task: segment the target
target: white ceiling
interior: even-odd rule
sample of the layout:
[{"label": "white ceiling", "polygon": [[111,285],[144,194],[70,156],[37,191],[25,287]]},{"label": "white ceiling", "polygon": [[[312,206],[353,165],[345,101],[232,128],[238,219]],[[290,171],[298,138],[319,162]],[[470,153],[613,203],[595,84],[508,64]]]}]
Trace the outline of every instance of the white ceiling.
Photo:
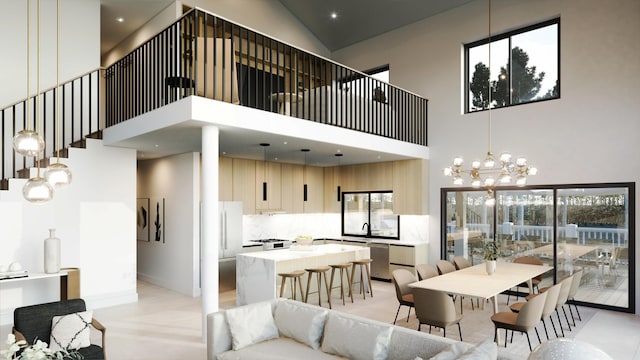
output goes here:
[{"label": "white ceiling", "polygon": [[[474,0],[278,0],[288,9],[320,39],[331,51],[366,39],[464,4]],[[338,164],[338,159],[333,155],[340,151],[345,154],[340,160],[340,164],[363,163],[394,160],[402,158],[391,154],[384,154],[356,149],[339,149],[329,144],[312,143],[304,139],[287,139],[283,137],[247,131],[239,132],[224,128],[221,132],[220,152],[235,157],[262,159],[264,150],[258,144],[264,142],[272,144],[267,151],[271,160],[278,156],[278,161],[297,163],[304,163],[304,157],[299,149],[306,148],[313,150],[307,155],[307,163],[322,166]],[[103,55],[117,45],[129,35],[171,4],[174,0],[101,0],[101,51]],[[129,145],[138,149],[139,158],[151,158],[186,152],[200,150],[200,129],[168,129],[134,139]],[[335,20],[330,20],[330,14],[335,11],[338,15]],[[123,23],[116,21],[120,17],[124,17]]]}]

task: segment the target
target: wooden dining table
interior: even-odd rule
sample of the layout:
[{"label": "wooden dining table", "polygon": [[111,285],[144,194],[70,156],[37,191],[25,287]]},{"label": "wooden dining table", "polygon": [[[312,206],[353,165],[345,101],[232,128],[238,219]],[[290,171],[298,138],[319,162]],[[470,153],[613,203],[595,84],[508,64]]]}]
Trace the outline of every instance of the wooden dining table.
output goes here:
[{"label": "wooden dining table", "polygon": [[532,278],[542,274],[553,269],[553,266],[543,265],[536,265],[498,261],[495,273],[487,275],[485,263],[483,263],[445,274],[409,284],[409,288],[420,288],[436,290],[457,295],[491,300],[494,314],[498,312],[498,304],[497,295],[522,283],[528,283],[530,294],[532,291]]}]

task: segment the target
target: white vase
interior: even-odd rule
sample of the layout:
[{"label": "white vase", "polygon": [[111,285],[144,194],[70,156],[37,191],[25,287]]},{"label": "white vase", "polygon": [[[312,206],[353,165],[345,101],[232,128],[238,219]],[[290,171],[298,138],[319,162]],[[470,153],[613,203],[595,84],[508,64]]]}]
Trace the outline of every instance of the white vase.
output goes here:
[{"label": "white vase", "polygon": [[488,260],[485,262],[486,270],[486,271],[488,275],[492,275],[494,274],[496,270],[497,262],[496,260]]},{"label": "white vase", "polygon": [[60,271],[60,239],[55,236],[55,229],[49,229],[50,234],[48,238],[44,240],[44,263],[45,273],[56,273]]}]

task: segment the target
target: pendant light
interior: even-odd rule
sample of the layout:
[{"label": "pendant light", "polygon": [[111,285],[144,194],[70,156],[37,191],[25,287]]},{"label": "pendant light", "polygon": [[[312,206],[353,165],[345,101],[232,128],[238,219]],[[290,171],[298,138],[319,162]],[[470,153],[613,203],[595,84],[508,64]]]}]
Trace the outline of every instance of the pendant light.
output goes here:
[{"label": "pendant light", "polygon": [[[38,143],[39,148],[36,152],[36,159],[37,173],[36,177],[29,179],[23,188],[23,195],[25,199],[33,203],[43,203],[52,200],[53,196],[53,188],[46,179],[40,176],[40,153],[43,148],[44,150],[44,141]],[[38,0],[38,8],[37,17],[38,21],[37,28],[37,48],[38,52],[37,61],[37,93],[36,97],[37,121],[36,128],[40,127],[41,112],[40,95],[40,0]]]},{"label": "pendant light", "polygon": [[40,135],[35,131],[30,129],[29,105],[30,93],[30,1],[27,1],[27,63],[27,91],[25,111],[26,128],[20,131],[14,136],[13,143],[14,150],[20,155],[32,157],[37,155],[44,147],[44,141]]},{"label": "pendant light", "polygon": [[263,201],[267,201],[267,190],[266,173],[266,169],[267,165],[266,161],[267,157],[266,155],[267,147],[271,146],[270,145],[269,143],[259,143],[261,144],[259,145],[263,147],[263,160],[264,164],[263,169],[263,197]]},{"label": "pendant light", "polygon": [[[341,186],[339,185],[337,185],[337,201],[340,202],[341,200]],[[338,171],[340,166],[341,165],[340,160],[343,155],[342,153],[337,153],[333,156],[337,157],[338,161]]]},{"label": "pendant light", "polygon": [[57,22],[56,57],[56,91],[58,91],[56,98],[56,140],[57,144],[56,155],[56,163],[50,164],[45,173],[45,177],[50,184],[56,188],[68,186],[72,180],[72,174],[67,165],[60,163],[60,148],[63,142],[60,136],[61,123],[62,123],[60,116],[60,101],[59,90],[60,86],[59,79],[59,66],[60,58],[59,54],[60,32],[60,0],[57,0],[57,7],[56,11],[57,15]]},{"label": "pendant light", "polygon": [[306,180],[306,175],[307,157],[307,153],[311,150],[306,148],[301,150],[304,154],[304,158],[303,179],[303,201],[307,203],[308,197],[308,186]]}]

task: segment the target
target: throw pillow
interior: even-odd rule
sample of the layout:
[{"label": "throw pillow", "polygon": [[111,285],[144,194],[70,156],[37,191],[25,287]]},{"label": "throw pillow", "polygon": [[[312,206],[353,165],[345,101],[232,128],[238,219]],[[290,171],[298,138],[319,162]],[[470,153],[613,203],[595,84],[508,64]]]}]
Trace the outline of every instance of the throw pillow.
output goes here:
[{"label": "throw pillow", "polygon": [[322,343],[322,351],[326,353],[334,354],[354,360],[386,360],[388,356],[389,345],[393,328],[387,325],[379,324],[340,315],[336,313],[330,313],[328,317],[324,332],[324,339]]},{"label": "throw pillow", "polygon": [[494,341],[487,340],[482,343],[475,346],[469,349],[457,359],[488,360],[493,360],[497,359],[498,353],[497,345]]},{"label": "throw pillow", "polygon": [[430,360],[455,360],[465,352],[466,348],[462,342],[455,342],[449,347],[445,350],[430,358]]},{"label": "throw pillow", "polygon": [[92,319],[93,313],[90,311],[79,312],[61,316],[54,316],[52,320],[52,325],[49,348],[53,351],[66,350],[75,350],[81,348],[90,346],[90,326]]},{"label": "throw pillow", "polygon": [[232,339],[232,344],[233,350],[238,350],[244,347],[267,340],[279,337],[278,329],[273,318],[270,302],[262,302],[230,309],[225,311],[227,321]]},{"label": "throw pillow", "polygon": [[284,300],[279,302],[275,310],[274,319],[281,335],[305,344],[316,350],[319,348],[328,311],[329,310],[318,307],[298,302],[296,301]]}]

